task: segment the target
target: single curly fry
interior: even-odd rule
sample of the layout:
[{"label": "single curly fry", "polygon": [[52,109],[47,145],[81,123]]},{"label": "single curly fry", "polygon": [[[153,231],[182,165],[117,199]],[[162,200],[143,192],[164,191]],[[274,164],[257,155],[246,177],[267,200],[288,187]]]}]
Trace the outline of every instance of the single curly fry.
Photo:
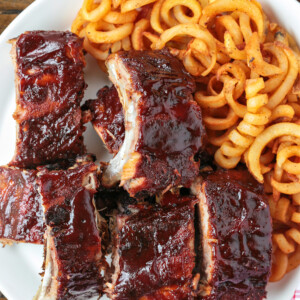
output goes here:
[{"label": "single curly fry", "polygon": [[295,163],[288,160],[291,157],[295,156],[300,157],[300,146],[288,146],[284,148],[279,150],[277,154],[277,164],[281,167],[287,172],[293,174],[300,174],[300,163]]},{"label": "single curly fry", "polygon": [[[195,0],[165,0],[162,5],[161,10],[161,16],[164,22],[170,27],[175,26],[179,24],[179,20],[182,23],[198,23],[199,20],[201,15],[201,6],[199,2]],[[192,17],[187,16],[181,13],[178,10],[173,12],[174,16],[174,18],[171,13],[171,12],[173,8],[178,7],[176,6],[181,6],[188,7],[192,12]],[[185,22],[183,22],[179,19],[184,19]],[[176,20],[176,16],[178,16],[178,20]]]},{"label": "single curly fry", "polygon": [[257,33],[255,32],[254,32],[248,44],[246,44],[245,51],[246,49],[247,59],[247,63],[250,68],[256,73],[262,76],[270,76],[280,74],[284,72],[278,67],[272,64],[267,63],[263,58],[260,47],[259,37]]},{"label": "single curly fry", "polygon": [[288,255],[284,253],[279,249],[277,249],[274,254],[273,256],[273,260],[271,274],[269,281],[272,282],[279,281],[285,274],[287,270],[288,264]]},{"label": "single curly fry", "polygon": [[92,0],[84,0],[84,2],[82,6],[82,14],[83,18],[87,21],[94,22],[96,22],[100,20],[110,11],[111,5],[111,0],[103,0],[93,9],[89,11],[89,10],[94,3],[94,1]]},{"label": "single curly fry", "polygon": [[273,140],[281,136],[289,135],[300,138],[300,125],[292,123],[287,123],[286,122],[282,123],[274,124],[266,129],[258,136],[256,138],[249,150],[248,157],[249,158],[248,162],[248,166],[249,170],[252,174],[259,182],[263,183],[263,177],[261,173],[261,169],[259,159],[263,150],[266,146],[269,143]]}]

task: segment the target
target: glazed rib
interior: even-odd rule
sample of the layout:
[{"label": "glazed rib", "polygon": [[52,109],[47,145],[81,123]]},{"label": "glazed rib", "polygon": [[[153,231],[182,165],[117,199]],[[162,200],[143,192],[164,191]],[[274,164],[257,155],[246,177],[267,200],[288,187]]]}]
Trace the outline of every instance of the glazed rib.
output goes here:
[{"label": "glazed rib", "polygon": [[149,299],[193,299],[191,286],[192,282],[195,256],[194,249],[194,206],[195,202],[190,201],[181,204],[176,207],[170,206],[166,207],[152,206],[144,204],[136,205],[131,205],[131,213],[115,215],[113,221],[115,227],[113,239],[114,243],[113,262],[115,269],[111,282],[107,283],[108,287],[108,293],[112,299]]},{"label": "glazed rib", "polygon": [[271,240],[271,234],[272,228],[269,208],[264,199],[262,186],[255,181],[247,171],[238,171],[234,170],[226,171],[220,171],[206,174],[193,185],[193,191],[197,196],[199,200],[198,208],[201,222],[202,242],[202,255],[203,259],[199,299],[231,299],[235,300],[262,299],[266,296],[265,288],[270,274],[272,245]]},{"label": "glazed rib", "polygon": [[89,299],[95,297],[96,300],[102,293],[102,283],[103,279],[101,273],[103,265],[102,241],[101,237],[105,231],[101,228],[104,226],[103,221],[94,206],[94,196],[97,186],[97,166],[93,163],[81,163],[67,170],[49,171],[45,168],[39,175],[39,181],[47,229],[46,233],[45,256],[45,271],[41,287],[35,299],[53,299],[57,300],[76,299]]},{"label": "glazed rib", "polygon": [[190,193],[181,193],[181,190],[179,189],[174,189],[173,191],[169,191],[163,194],[156,196],[156,203],[157,203],[161,206],[172,206],[189,201],[193,201],[191,200],[195,197],[193,196],[191,196]]},{"label": "glazed rib", "polygon": [[203,139],[205,134],[200,107],[193,100],[192,94],[195,88],[195,83],[193,79],[185,70],[181,62],[166,50],[162,51],[139,51],[119,52],[110,56],[106,62],[110,78],[116,87],[123,107],[125,122],[125,139],[118,153],[110,163],[103,177],[104,185],[111,186],[119,182],[132,196],[139,197],[145,194],[155,194],[169,189],[175,186],[189,185],[198,172],[199,164],[194,161],[194,155],[199,151],[203,144]]},{"label": "glazed rib", "polygon": [[102,140],[106,147],[110,153],[117,154],[124,140],[125,133],[124,122],[124,116],[122,106],[119,100],[118,94],[116,89],[114,86],[110,87],[110,88],[106,86],[98,91],[96,100],[88,100],[83,107],[83,110],[90,110],[92,117],[92,123],[94,128]]},{"label": "glazed rib", "polygon": [[41,199],[36,181],[36,177],[37,171],[31,170],[22,170],[17,168],[2,166],[4,167],[0,167],[0,242],[4,244],[9,244],[15,242],[33,243],[38,244],[43,244],[44,240],[44,235],[46,227],[44,222],[42,206],[41,205]]},{"label": "glazed rib", "polygon": [[20,35],[17,39],[12,41],[12,55],[15,66],[16,80],[16,109],[14,116],[17,123],[17,138],[15,155],[9,165],[25,168],[32,168],[65,159],[69,159],[85,152],[82,134],[84,130],[80,105],[85,87],[83,72],[85,64],[82,49],[82,41],[75,35],[69,32],[43,31],[31,31]]}]

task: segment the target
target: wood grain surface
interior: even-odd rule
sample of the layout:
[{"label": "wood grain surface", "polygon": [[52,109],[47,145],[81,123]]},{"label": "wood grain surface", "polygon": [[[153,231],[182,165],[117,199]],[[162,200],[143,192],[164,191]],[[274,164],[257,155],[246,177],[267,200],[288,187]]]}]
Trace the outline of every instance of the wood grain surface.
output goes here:
[{"label": "wood grain surface", "polygon": [[16,16],[30,4],[35,0],[0,0],[0,34],[7,27]]},{"label": "wood grain surface", "polygon": [[[10,24],[15,17],[20,13],[30,4],[35,0],[0,0],[0,33],[2,33],[6,27]],[[6,300],[2,294],[0,290],[0,300]]]}]

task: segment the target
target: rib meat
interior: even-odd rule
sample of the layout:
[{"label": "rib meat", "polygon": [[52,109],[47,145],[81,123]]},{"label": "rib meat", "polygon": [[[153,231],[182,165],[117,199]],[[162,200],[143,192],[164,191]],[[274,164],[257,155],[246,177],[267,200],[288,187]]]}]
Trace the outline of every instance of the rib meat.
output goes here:
[{"label": "rib meat", "polygon": [[116,89],[114,86],[110,87],[110,88],[106,86],[98,91],[96,100],[88,100],[83,107],[83,110],[89,110],[92,115],[92,123],[94,128],[102,140],[109,152],[112,153],[117,154],[124,140],[125,133],[124,122],[124,116],[122,106],[119,100],[118,94]]},{"label": "rib meat", "polygon": [[238,171],[234,170],[226,171],[222,170],[206,174],[193,185],[193,191],[199,199],[199,204],[202,238],[202,255],[203,259],[200,291],[201,291],[199,299],[245,300],[252,299],[262,299],[266,296],[265,287],[269,277],[271,265],[271,233],[272,229],[269,209],[263,197],[263,188],[250,175],[247,171]]},{"label": "rib meat", "polygon": [[12,41],[12,55],[15,66],[16,78],[16,109],[14,116],[17,123],[17,138],[15,155],[10,165],[26,168],[30,168],[81,155],[84,151],[83,139],[82,135],[84,128],[82,121],[80,105],[85,87],[83,68],[85,64],[82,49],[82,40],[75,35],[69,32],[43,31],[31,31],[20,35],[17,39]]},{"label": "rib meat", "polygon": [[173,206],[184,202],[191,201],[194,199],[194,196],[192,196],[188,193],[185,193],[181,191],[185,189],[177,189],[175,190],[166,192],[166,193],[158,195],[156,198],[156,202],[160,204],[158,205],[165,206],[169,206],[173,205]]},{"label": "rib meat", "polygon": [[104,225],[94,205],[94,196],[97,186],[97,166],[93,163],[82,163],[66,170],[51,171],[44,169],[39,175],[39,181],[41,194],[43,198],[43,206],[47,228],[46,234],[45,253],[45,271],[41,287],[35,299],[78,299],[89,299],[93,297],[97,298],[102,292],[102,285],[103,279],[100,272],[103,265],[102,240],[101,237],[105,231]]},{"label": "rib meat", "polygon": [[4,167],[0,167],[0,242],[4,244],[9,244],[13,242],[23,242],[28,243],[43,244],[44,240],[43,238],[46,228],[43,217],[43,212],[41,204],[41,199],[36,181],[36,177],[37,171],[33,170],[22,170],[17,168],[2,166]]},{"label": "rib meat", "polygon": [[191,201],[179,204],[176,208],[172,206],[160,207],[147,204],[131,205],[131,213],[127,214],[118,214],[114,216],[114,221],[115,227],[113,239],[114,243],[113,260],[115,271],[112,277],[112,282],[108,283],[108,293],[112,299],[135,299],[167,299],[193,299],[192,294],[192,290],[193,270],[195,265],[194,240],[194,209],[195,201]]},{"label": "rib meat", "polygon": [[107,64],[110,78],[116,87],[123,107],[125,122],[125,139],[118,153],[110,162],[103,176],[103,184],[110,187],[118,182],[133,196],[139,197],[145,194],[155,194],[169,189],[175,186],[183,185],[188,186],[197,174],[199,169],[199,164],[194,161],[194,156],[203,145],[204,129],[200,107],[193,100],[192,94],[195,89],[195,83],[193,79],[185,70],[181,62],[166,50],[160,51],[140,51],[118,52],[108,57]]}]

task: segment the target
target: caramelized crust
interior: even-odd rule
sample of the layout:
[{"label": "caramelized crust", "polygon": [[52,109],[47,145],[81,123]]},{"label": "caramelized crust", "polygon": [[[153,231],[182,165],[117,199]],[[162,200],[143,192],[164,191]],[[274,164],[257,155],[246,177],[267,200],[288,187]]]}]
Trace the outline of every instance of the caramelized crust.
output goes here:
[{"label": "caramelized crust", "polygon": [[45,268],[45,273],[39,295],[35,299],[87,299],[101,295],[102,291],[102,277],[100,273],[103,259],[101,250],[102,244],[99,229],[99,217],[95,209],[93,197],[97,187],[97,180],[96,175],[97,167],[92,163],[85,163],[66,170],[53,171],[43,170],[39,175],[39,182],[43,199],[43,205],[47,229],[46,236],[47,242]]},{"label": "caramelized crust", "polygon": [[29,167],[29,168],[40,165],[61,161],[67,159],[74,158],[78,155],[84,153],[83,137],[82,135],[85,129],[81,121],[82,115],[81,110],[76,104],[63,110],[55,112],[52,112],[42,117],[24,121],[20,124],[17,138],[16,151],[18,151],[10,165],[16,166]]},{"label": "caramelized crust", "polygon": [[195,199],[194,196],[188,195],[182,195],[181,196],[180,191],[179,189],[174,191],[169,191],[156,197],[156,202],[160,204],[162,206],[169,206],[182,203],[184,202],[191,201]]},{"label": "caramelized crust", "polygon": [[127,189],[131,196],[139,197],[148,194],[155,194],[180,185],[189,186],[198,173],[199,164],[194,161],[194,156],[202,147],[205,134],[200,107],[194,102],[192,94],[195,89],[195,83],[193,79],[185,70],[181,62],[166,50],[160,51],[121,51],[110,56],[107,61],[107,65],[111,79],[118,90],[119,95],[123,108],[125,119],[125,139],[119,152],[110,163],[103,177],[104,184],[109,186],[115,184],[119,181]]},{"label": "caramelized crust", "polygon": [[82,51],[82,41],[75,35],[69,32],[43,31],[32,31],[20,35],[18,39],[13,42],[12,55],[14,60],[16,73],[16,103],[17,107],[14,116],[17,123],[17,140],[15,156],[10,164],[14,166],[32,168],[36,166],[55,162],[60,159],[67,159],[84,153],[84,148],[82,134],[84,130],[81,120],[81,113],[80,104],[85,86],[83,71],[85,63]]},{"label": "caramelized crust", "polygon": [[41,199],[36,182],[36,176],[37,172],[33,170],[21,170],[16,168],[4,167],[0,167],[0,241],[4,244],[14,242],[23,242],[28,243],[43,244],[44,240],[43,236],[46,228],[43,217],[43,212],[41,204]]},{"label": "caramelized crust", "polygon": [[202,296],[198,299],[245,299],[262,299],[266,296],[265,288],[270,274],[272,245],[271,240],[271,233],[272,229],[269,208],[264,199],[262,186],[254,180],[247,171],[238,171],[234,170],[226,171],[220,170],[203,176],[202,183],[198,182],[193,188],[199,199],[199,203],[202,232],[202,248],[204,261],[203,268],[205,272],[201,275],[202,285]]},{"label": "caramelized crust", "polygon": [[195,265],[194,240],[194,202],[189,201],[174,207],[162,207],[143,204],[131,206],[131,215],[120,214],[116,216],[115,224],[116,224],[114,240],[115,244],[114,258],[115,272],[112,283],[107,285],[110,287],[109,292],[112,299],[192,299],[192,289],[191,291],[192,273]]},{"label": "caramelized crust", "polygon": [[109,152],[116,154],[119,150],[124,140],[125,135],[124,120],[124,116],[122,106],[116,89],[114,86],[110,87],[105,86],[97,92],[97,100],[88,100],[83,107],[83,110],[90,110],[92,117],[92,123],[94,128],[102,140]]}]

